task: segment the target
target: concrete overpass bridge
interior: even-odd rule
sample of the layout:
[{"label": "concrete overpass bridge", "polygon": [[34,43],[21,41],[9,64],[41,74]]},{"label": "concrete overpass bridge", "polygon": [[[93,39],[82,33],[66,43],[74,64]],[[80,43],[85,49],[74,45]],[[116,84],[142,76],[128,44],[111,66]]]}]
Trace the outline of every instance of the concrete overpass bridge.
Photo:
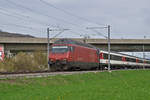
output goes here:
[{"label": "concrete overpass bridge", "polygon": [[[25,51],[46,51],[47,49],[47,39],[45,38],[26,38],[20,37],[22,38],[3,37],[0,37],[0,44],[3,45],[4,45],[4,49],[6,53],[12,52]],[[145,40],[141,39],[111,39],[111,49],[112,51],[123,52],[139,52],[143,51],[143,44],[145,48],[145,51],[150,51],[150,39],[143,39]],[[88,40],[80,39],[75,39],[75,40],[83,42],[84,40],[87,43],[91,44],[95,46],[104,50],[107,50],[107,40],[105,39],[86,39]],[[51,39],[50,43],[52,44],[55,40],[58,40],[56,39]]]}]

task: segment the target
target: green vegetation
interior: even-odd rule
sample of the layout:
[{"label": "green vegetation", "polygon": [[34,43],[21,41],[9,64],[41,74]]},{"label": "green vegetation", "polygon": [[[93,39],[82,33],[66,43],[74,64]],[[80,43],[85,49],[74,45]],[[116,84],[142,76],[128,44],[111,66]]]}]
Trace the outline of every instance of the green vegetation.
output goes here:
[{"label": "green vegetation", "polygon": [[19,53],[15,56],[11,58],[5,58],[5,60],[0,62],[0,72],[23,72],[34,71],[45,70],[47,63],[46,54],[42,53],[42,52],[26,53],[21,52]]},{"label": "green vegetation", "polygon": [[29,79],[25,78],[11,79],[0,80],[0,100],[150,100],[150,70],[133,70],[129,71],[117,71],[110,73],[106,72],[92,73],[83,74],[67,75],[62,75],[52,76],[44,78],[35,78]]}]

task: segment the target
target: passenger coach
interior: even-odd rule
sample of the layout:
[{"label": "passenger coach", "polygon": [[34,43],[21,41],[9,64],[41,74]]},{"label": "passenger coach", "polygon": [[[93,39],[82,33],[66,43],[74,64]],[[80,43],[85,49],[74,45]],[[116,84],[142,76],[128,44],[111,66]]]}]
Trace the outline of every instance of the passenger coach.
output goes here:
[{"label": "passenger coach", "polygon": [[[120,68],[118,69],[125,68],[139,68],[148,67],[146,68],[150,67],[150,60],[146,59],[144,59],[137,57],[124,54],[120,53],[112,52],[110,54],[110,59],[111,67],[112,69],[116,69]],[[107,67],[108,61],[108,52],[106,51],[100,51],[100,65],[102,68],[103,69]]]}]

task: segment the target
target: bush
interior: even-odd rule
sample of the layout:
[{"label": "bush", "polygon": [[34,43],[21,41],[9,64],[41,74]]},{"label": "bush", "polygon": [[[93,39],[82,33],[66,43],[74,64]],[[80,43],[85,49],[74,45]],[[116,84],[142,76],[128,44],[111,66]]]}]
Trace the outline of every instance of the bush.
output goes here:
[{"label": "bush", "polygon": [[38,52],[34,52],[33,55],[34,58],[34,62],[36,65],[37,66],[41,69],[46,69],[47,67],[47,57],[46,53]]},{"label": "bush", "polygon": [[18,53],[15,57],[10,58],[6,58],[3,62],[0,62],[0,71],[3,72],[23,72],[36,71],[40,71],[45,70],[47,65],[46,54],[45,54],[41,52],[27,53],[22,52]]},{"label": "bush", "polygon": [[14,62],[13,64],[14,60],[15,59],[5,58],[5,60],[0,62],[0,72],[14,72],[15,71]]}]

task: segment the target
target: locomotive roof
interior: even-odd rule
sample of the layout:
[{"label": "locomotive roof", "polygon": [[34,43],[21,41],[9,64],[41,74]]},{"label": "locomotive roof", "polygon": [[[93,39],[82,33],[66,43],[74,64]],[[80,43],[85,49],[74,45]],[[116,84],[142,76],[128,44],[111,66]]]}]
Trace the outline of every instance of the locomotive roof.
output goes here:
[{"label": "locomotive roof", "polygon": [[84,43],[70,39],[62,38],[64,39],[60,39],[54,42],[54,44],[73,44],[86,47],[92,48],[96,49],[97,48],[89,44]]}]

